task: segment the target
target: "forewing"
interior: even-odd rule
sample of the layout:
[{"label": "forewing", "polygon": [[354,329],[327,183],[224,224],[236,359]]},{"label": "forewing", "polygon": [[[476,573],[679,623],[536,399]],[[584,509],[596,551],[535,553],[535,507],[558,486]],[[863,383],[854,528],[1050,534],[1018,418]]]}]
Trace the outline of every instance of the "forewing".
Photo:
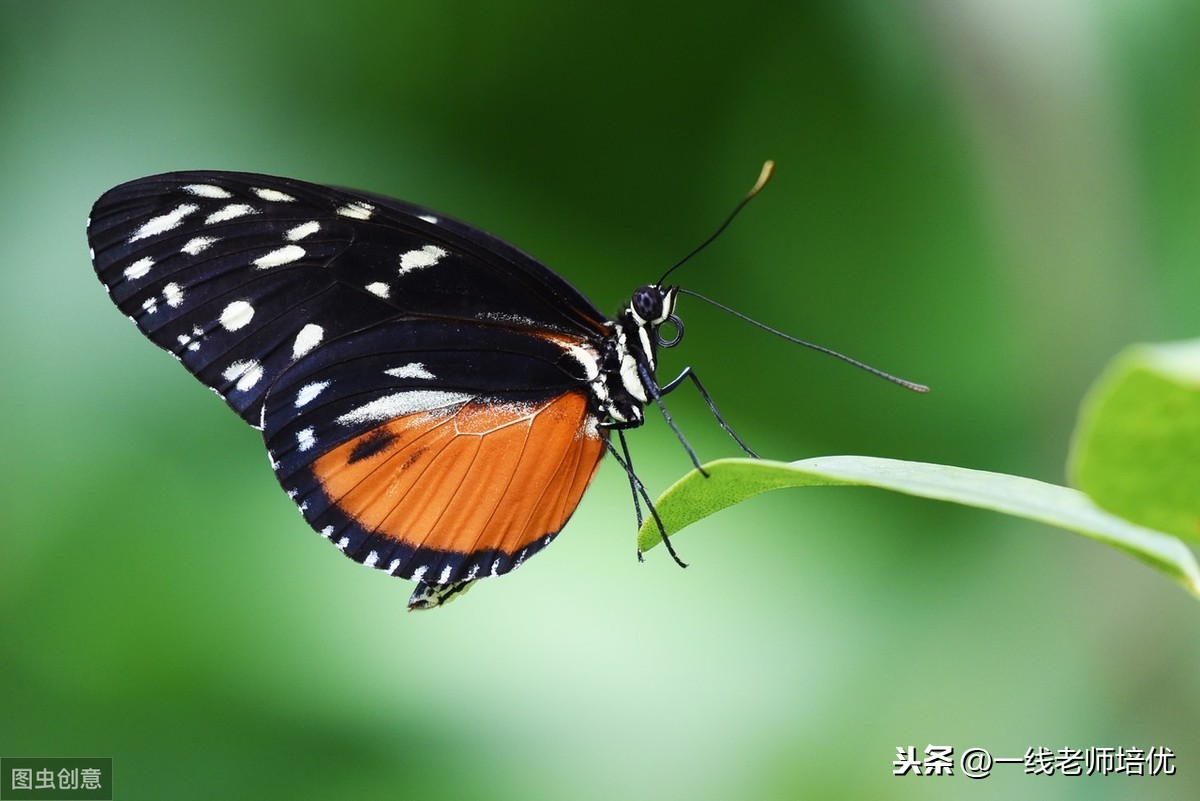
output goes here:
[{"label": "forewing", "polygon": [[278,478],[312,526],[351,558],[401,577],[439,585],[509,572],[551,541],[573,513],[602,456],[605,445],[585,389],[588,342],[495,326],[419,319],[385,323],[329,343],[296,362],[276,382],[267,396],[264,434]]},{"label": "forewing", "polygon": [[254,426],[260,424],[262,400],[271,384],[291,363],[336,338],[403,317],[420,316],[495,323],[587,339],[604,332],[603,316],[565,281],[531,257],[482,231],[424,208],[386,198],[277,177],[231,172],[176,172],[140,179],[109,190],[94,206],[87,230],[96,270],[114,302],[155,343],[174,354],[184,366]]}]

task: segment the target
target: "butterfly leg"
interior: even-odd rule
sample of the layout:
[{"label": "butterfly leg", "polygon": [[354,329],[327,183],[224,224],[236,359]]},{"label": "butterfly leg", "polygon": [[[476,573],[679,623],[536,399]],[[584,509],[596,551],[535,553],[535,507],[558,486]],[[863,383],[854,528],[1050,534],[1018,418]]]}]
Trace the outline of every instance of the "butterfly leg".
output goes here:
[{"label": "butterfly leg", "polygon": [[665,395],[677,388],[685,378],[690,379],[707,405],[711,413],[721,426],[739,446],[745,453],[754,458],[760,458],[758,454],[751,449],[728,424],[718,410],[714,402],[691,367],[688,366],[674,379],[659,389],[660,394]]},{"label": "butterfly leg", "polygon": [[[632,460],[623,429],[618,429],[617,432],[624,458],[623,466],[626,466],[626,470],[629,481],[636,513],[638,529],[640,530],[644,522],[644,518],[641,505],[641,501],[638,494],[637,480],[632,468]],[[639,551],[639,561],[641,561],[641,554]]]},{"label": "butterfly leg", "polygon": [[[638,500],[639,494],[644,501],[658,529],[663,542],[675,562],[681,567],[686,568],[688,564],[683,561],[674,548],[659,515],[644,486],[634,471],[628,449],[624,439],[622,429],[618,428],[618,437],[621,441],[624,459],[608,438],[604,438],[605,445],[628,476],[631,488],[634,494],[635,508],[637,512],[639,531],[644,520]],[[642,553],[639,549],[638,554],[638,561],[644,561]]]},{"label": "butterfly leg", "polygon": [[[664,418],[686,451],[695,468],[704,476],[708,476],[701,465],[698,456],[669,413],[662,399],[663,390],[658,387],[649,371],[643,364],[639,363],[638,368],[644,386],[648,388],[649,393],[658,406]],[[672,387],[678,383],[679,378],[667,385]]]}]

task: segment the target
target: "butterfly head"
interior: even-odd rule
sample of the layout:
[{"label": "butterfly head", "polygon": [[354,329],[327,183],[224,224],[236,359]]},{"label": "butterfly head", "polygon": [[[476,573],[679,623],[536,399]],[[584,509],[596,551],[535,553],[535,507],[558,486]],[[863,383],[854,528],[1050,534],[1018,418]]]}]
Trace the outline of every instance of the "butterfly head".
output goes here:
[{"label": "butterfly head", "polygon": [[[657,344],[668,348],[676,345],[681,341],[683,333],[683,323],[674,313],[679,288],[675,286],[643,285],[633,292],[628,308],[630,314],[638,326],[648,328],[654,333]],[[668,338],[661,333],[660,326],[669,322],[675,329],[674,335]]]}]

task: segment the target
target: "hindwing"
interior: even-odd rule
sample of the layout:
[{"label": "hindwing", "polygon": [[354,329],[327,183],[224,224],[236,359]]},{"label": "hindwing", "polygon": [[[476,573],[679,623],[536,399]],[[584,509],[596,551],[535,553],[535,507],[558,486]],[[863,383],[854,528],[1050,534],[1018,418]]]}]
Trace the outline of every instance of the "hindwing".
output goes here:
[{"label": "hindwing", "polygon": [[277,477],[312,527],[355,560],[405,578],[441,585],[508,572],[551,541],[573,513],[605,450],[587,389],[589,346],[588,341],[486,324],[414,318],[387,322],[340,338],[298,360],[279,377],[267,395],[263,431]]}]

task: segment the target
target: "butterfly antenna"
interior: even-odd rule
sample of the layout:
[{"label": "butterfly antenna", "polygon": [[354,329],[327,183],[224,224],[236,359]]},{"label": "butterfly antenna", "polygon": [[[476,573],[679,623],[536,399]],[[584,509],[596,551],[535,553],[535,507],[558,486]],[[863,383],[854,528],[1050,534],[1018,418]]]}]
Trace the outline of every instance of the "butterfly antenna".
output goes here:
[{"label": "butterfly antenna", "polygon": [[657,282],[657,286],[662,286],[669,274],[688,261],[714,241],[730,224],[746,204],[758,194],[771,178],[775,166],[773,160],[768,160],[763,165],[759,177],[751,189],[713,233],[698,246],[669,268]]},{"label": "butterfly antenna", "polygon": [[782,332],[718,302],[691,290],[680,288],[679,292],[702,300],[755,326],[785,340],[834,357],[912,391],[924,393],[930,391],[927,386],[900,378],[833,350],[798,338]]}]

